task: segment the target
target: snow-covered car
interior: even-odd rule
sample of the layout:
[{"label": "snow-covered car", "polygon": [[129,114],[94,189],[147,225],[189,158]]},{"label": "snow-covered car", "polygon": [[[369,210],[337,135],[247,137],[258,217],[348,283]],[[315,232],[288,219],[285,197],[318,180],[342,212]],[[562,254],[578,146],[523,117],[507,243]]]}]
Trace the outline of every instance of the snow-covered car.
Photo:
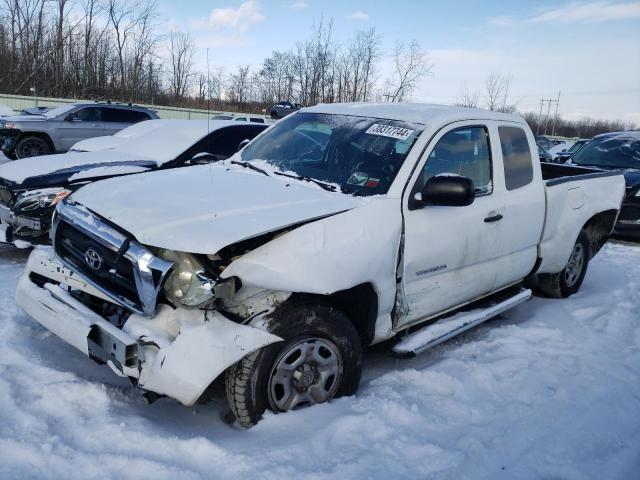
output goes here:
[{"label": "snow-covered car", "polygon": [[31,157],[66,152],[74,144],[81,140],[93,137],[111,135],[133,124],[143,121],[159,118],[155,111],[135,105],[106,102],[84,102],[66,105],[51,109],[36,109],[19,115],[0,118],[0,149],[10,159]]},{"label": "snow-covered car", "polygon": [[242,122],[263,123],[261,124],[270,123],[263,117],[255,116],[235,115],[216,115],[211,118],[213,120],[230,120]]},{"label": "snow-covered car", "polygon": [[161,169],[166,169],[225,159],[234,154],[243,141],[251,139],[268,127],[264,125],[224,121],[188,120],[149,120],[129,127],[112,136],[97,137],[79,142],[68,153],[19,160],[0,165],[0,243],[11,243],[20,247],[27,247],[35,243],[49,243],[49,232],[53,210],[60,200],[82,186],[97,180]]},{"label": "snow-covered car", "polygon": [[85,186],[57,205],[52,232],[53,246],[33,250],[17,290],[17,304],[38,322],[88,356],[130,380],[151,399],[164,395],[192,406],[213,382],[224,380],[230,409],[241,426],[253,426],[267,408],[279,413],[357,392],[365,347],[394,339],[393,352],[404,356],[419,353],[531,298],[533,287],[552,297],[567,297],[580,289],[589,261],[609,239],[625,190],[622,174],[539,162],[534,136],[524,120],[516,116],[466,108],[403,104],[338,104],[316,106],[292,114],[263,133],[232,158],[212,165],[112,179]]},{"label": "snow-covered car", "polygon": [[271,119],[280,119],[304,107],[301,104],[288,101],[282,101],[273,105],[270,110],[270,115]]}]

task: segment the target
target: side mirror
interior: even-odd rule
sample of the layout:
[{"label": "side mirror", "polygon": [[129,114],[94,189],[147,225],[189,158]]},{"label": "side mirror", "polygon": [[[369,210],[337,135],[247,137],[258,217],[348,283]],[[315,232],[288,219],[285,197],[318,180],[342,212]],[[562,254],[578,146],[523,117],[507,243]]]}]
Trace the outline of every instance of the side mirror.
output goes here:
[{"label": "side mirror", "polygon": [[207,152],[202,152],[194,155],[190,161],[190,165],[198,165],[207,164],[218,161],[219,159],[217,156]]},{"label": "side mirror", "polygon": [[250,139],[245,139],[239,143],[237,151],[241,151],[250,141]]},{"label": "side mirror", "polygon": [[426,183],[421,192],[417,192],[411,200],[409,207],[415,209],[425,206],[447,206],[458,207],[471,205],[475,199],[475,190],[473,182],[470,178],[451,174],[441,174],[430,178]]}]

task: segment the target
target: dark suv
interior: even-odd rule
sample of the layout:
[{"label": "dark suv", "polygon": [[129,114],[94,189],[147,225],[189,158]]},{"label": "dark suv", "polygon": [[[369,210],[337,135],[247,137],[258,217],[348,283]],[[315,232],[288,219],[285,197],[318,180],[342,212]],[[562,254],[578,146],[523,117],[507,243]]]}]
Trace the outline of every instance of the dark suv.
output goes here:
[{"label": "dark suv", "polygon": [[270,111],[270,115],[272,119],[279,119],[284,117],[304,107],[298,103],[294,103],[287,101],[282,101],[277,103],[272,106]]},{"label": "dark suv", "polygon": [[74,103],[39,112],[9,117],[1,117],[0,122],[0,149],[9,159],[23,158],[65,152],[78,141],[95,137],[112,135],[125,128],[141,121],[160,118],[152,109],[126,104],[91,102],[93,103]]}]

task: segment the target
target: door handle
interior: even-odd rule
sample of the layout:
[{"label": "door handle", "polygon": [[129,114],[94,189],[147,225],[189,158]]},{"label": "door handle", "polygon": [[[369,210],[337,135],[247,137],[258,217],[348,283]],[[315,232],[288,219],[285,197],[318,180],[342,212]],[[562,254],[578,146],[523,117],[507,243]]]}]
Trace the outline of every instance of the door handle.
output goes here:
[{"label": "door handle", "polygon": [[485,223],[490,223],[499,221],[504,217],[500,214],[497,214],[497,215],[486,217],[484,220]]}]

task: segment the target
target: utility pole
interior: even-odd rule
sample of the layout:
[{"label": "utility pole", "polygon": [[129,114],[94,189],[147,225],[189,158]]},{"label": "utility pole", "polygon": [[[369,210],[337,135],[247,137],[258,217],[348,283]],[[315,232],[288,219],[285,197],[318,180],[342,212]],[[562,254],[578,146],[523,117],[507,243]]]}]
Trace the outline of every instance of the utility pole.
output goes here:
[{"label": "utility pole", "polygon": [[540,110],[538,118],[536,134],[537,137],[539,135],[540,127],[542,120],[542,115],[543,107],[545,100],[541,99],[540,102]]},{"label": "utility pole", "polygon": [[547,114],[546,115],[545,122],[544,135],[546,135],[549,121],[550,112],[552,100],[548,100]]},{"label": "utility pole", "polygon": [[556,102],[556,106],[553,123],[552,132],[552,136],[556,135],[555,134],[556,122],[557,121],[559,104],[561,92],[559,90],[558,95]]},{"label": "utility pole", "polygon": [[551,105],[554,103],[556,104],[555,115],[553,125],[553,131],[552,136],[555,132],[555,128],[558,109],[560,97],[560,91],[557,98],[558,99],[540,99],[540,110],[538,120],[538,125],[536,135],[540,134],[540,126],[542,122],[542,114],[545,103],[547,106],[547,110],[545,118],[544,135],[548,134],[547,133],[551,109]]}]

